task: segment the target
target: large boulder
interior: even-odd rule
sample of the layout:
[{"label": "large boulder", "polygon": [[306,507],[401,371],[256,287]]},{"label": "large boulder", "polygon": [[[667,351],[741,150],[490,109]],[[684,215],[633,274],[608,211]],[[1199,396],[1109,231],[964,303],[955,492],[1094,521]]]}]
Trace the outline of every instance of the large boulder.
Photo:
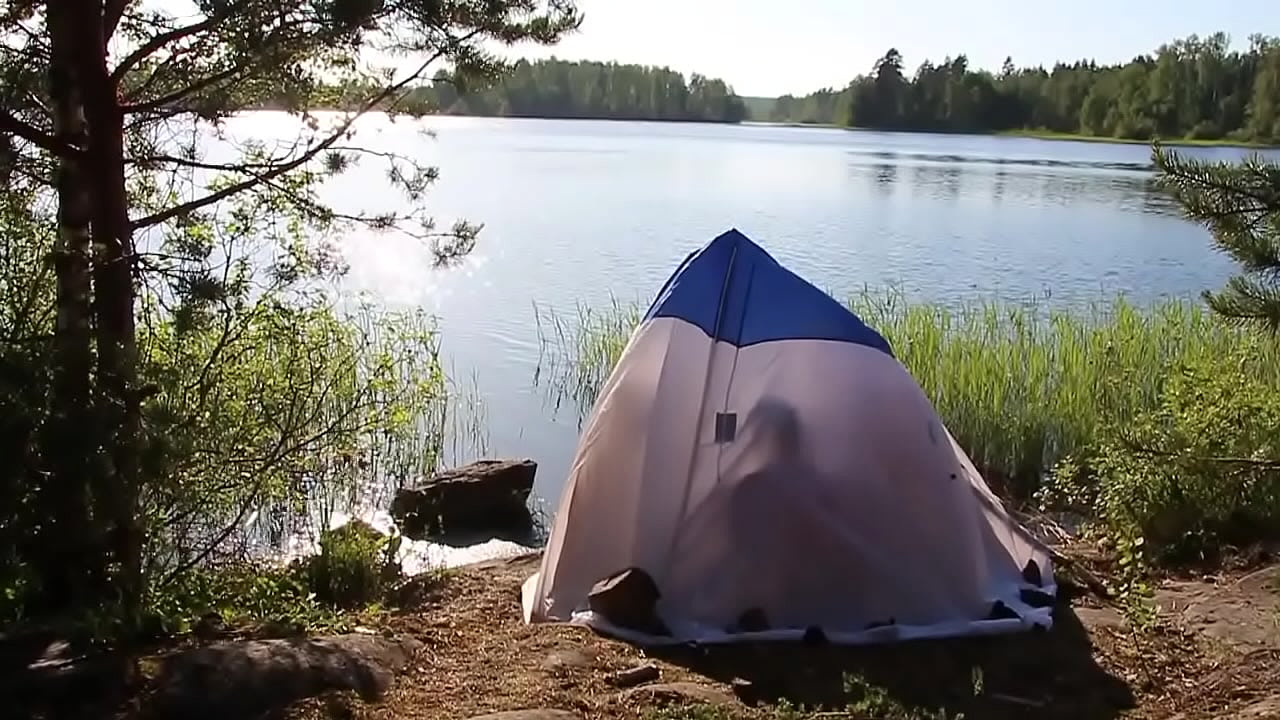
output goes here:
[{"label": "large boulder", "polygon": [[380,700],[392,683],[395,675],[404,670],[421,648],[421,642],[408,637],[392,638],[356,633],[329,637],[225,642],[181,652],[165,660],[155,681],[148,715],[155,720],[192,720],[259,717],[300,700],[332,691],[354,691],[367,701]]},{"label": "large boulder", "polygon": [[509,538],[524,538],[533,530],[533,519],[527,502],[533,487],[537,466],[533,460],[483,460],[437,474],[414,486],[398,490],[389,509],[403,534],[415,540],[440,539],[446,536],[464,536],[484,533]]}]

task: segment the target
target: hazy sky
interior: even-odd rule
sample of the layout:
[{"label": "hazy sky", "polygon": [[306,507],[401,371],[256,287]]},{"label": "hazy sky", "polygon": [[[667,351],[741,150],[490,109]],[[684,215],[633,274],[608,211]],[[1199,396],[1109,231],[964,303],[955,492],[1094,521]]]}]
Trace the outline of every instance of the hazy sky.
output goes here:
[{"label": "hazy sky", "polygon": [[586,18],[581,30],[555,47],[520,54],[666,65],[680,71],[722,77],[744,96],[808,92],[824,86],[842,86],[857,73],[868,71],[889,46],[900,49],[911,72],[925,59],[941,60],[946,55],[968,54],[971,66],[997,69],[1007,55],[1019,65],[1050,64],[1057,60],[1092,58],[1101,62],[1124,61],[1175,38],[1225,31],[1237,47],[1246,46],[1250,33],[1280,35],[1280,0],[975,0],[577,0]]},{"label": "hazy sky", "polygon": [[[803,94],[826,86],[843,86],[858,73],[866,73],[890,46],[900,49],[910,73],[924,60],[966,53],[972,66],[996,70],[1008,55],[1019,65],[1049,65],[1058,60],[1094,59],[1101,63],[1126,61],[1175,38],[1226,31],[1237,48],[1246,46],[1250,34],[1280,35],[1280,0],[897,0],[576,0],[586,19],[580,31],[552,47],[517,47],[514,55],[617,61],[656,65],[723,78],[741,95]],[[150,0],[149,4],[182,14],[190,12],[191,0]]]}]

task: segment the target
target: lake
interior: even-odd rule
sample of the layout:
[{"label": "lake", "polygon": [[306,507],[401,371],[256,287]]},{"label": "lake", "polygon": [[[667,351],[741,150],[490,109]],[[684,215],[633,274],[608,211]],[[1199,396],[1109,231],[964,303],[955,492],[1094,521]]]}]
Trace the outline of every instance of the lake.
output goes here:
[{"label": "lake", "polygon": [[[460,217],[485,224],[476,249],[460,268],[432,269],[429,252],[414,242],[384,235],[356,234],[344,240],[351,268],[348,285],[394,306],[424,306],[439,316],[454,376],[468,383],[482,399],[489,455],[533,457],[540,463],[536,495],[555,504],[574,450],[579,418],[575,408],[554,409],[546,388],[533,382],[539,363],[538,313],[608,305],[612,299],[647,302],[687,253],[729,228],[738,228],[799,273],[839,296],[871,287],[898,286],[914,299],[952,302],[970,298],[1046,298],[1053,303],[1083,303],[1123,292],[1139,302],[1169,295],[1190,296],[1220,284],[1233,269],[1229,260],[1211,248],[1207,231],[1180,218],[1171,203],[1152,187],[1148,146],[999,137],[870,132],[815,128],[443,117],[391,123],[379,115],[361,126],[363,144],[413,155],[440,167],[440,179],[427,202],[443,228]],[[400,200],[386,185],[383,165],[361,166],[336,181],[327,193],[343,209],[395,207]],[[293,137],[297,122],[282,114],[260,113],[235,119],[232,134]],[[1238,159],[1248,151],[1232,148],[1184,149],[1209,158]]]}]

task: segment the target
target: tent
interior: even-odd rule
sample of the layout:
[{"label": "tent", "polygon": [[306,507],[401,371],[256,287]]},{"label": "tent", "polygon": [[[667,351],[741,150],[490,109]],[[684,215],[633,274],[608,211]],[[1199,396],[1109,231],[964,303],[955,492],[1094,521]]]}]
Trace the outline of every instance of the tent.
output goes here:
[{"label": "tent", "polygon": [[[584,426],[538,571],[522,589],[525,622],[580,622],[638,643],[718,642],[799,638],[816,627],[828,641],[844,644],[1015,631],[1052,624],[1050,606],[1056,592],[1049,551],[1007,514],[884,337],[841,304],[785,267],[741,233],[731,229],[688,256],[666,283],[629,340]],[[589,608],[588,597],[597,582],[627,568],[640,568],[656,586],[663,632],[622,627]],[[748,611],[766,619],[758,628],[735,625]]]}]

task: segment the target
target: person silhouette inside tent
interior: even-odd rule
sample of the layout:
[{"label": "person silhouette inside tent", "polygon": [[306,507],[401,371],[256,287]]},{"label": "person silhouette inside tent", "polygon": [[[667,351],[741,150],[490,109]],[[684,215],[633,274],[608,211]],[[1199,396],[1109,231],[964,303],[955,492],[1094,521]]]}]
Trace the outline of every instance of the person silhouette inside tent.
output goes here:
[{"label": "person silhouette inside tent", "polygon": [[823,619],[833,555],[838,557],[843,542],[835,521],[833,500],[816,466],[807,457],[801,422],[793,406],[780,398],[766,396],[749,413],[731,456],[715,486],[685,519],[673,553],[673,568],[664,585],[669,602],[694,616],[687,620],[737,631],[808,627]]}]

